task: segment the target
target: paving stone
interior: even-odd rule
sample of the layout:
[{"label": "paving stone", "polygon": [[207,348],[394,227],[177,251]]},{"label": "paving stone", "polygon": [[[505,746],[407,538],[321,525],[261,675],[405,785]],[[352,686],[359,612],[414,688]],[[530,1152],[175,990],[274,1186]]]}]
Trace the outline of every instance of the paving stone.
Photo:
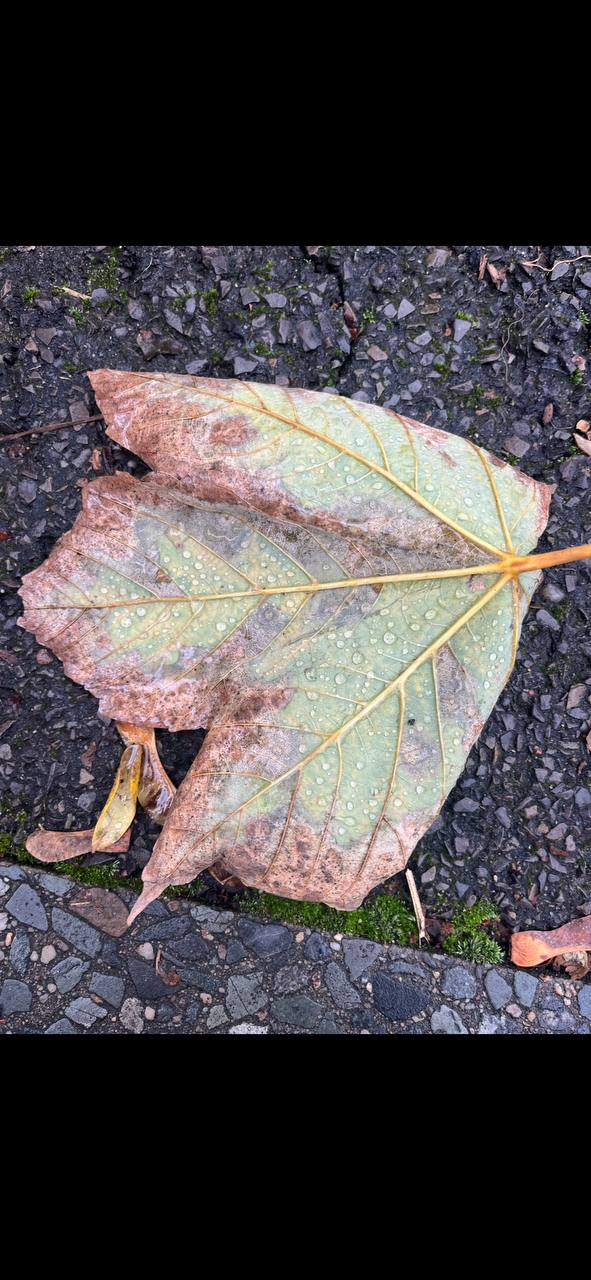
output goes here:
[{"label": "paving stone", "polygon": [[520,1004],[530,1008],[533,1003],[539,983],[538,980],[527,973],[520,972],[515,975],[514,982],[514,986],[515,994]]},{"label": "paving stone", "polygon": [[226,1007],[233,1021],[259,1011],[267,1004],[267,994],[262,988],[259,974],[251,976],[245,975],[237,975],[230,977],[227,988],[226,999]]},{"label": "paving stone", "polygon": [[591,985],[586,985],[578,992],[578,1002],[580,1011],[583,1016],[591,1021]]},{"label": "paving stone", "polygon": [[28,936],[24,929],[20,929],[15,932],[13,940],[10,947],[9,956],[9,961],[12,968],[19,977],[23,977],[25,975],[29,960],[31,948]]},{"label": "paving stone", "polygon": [[388,1019],[398,1021],[404,1021],[428,1009],[431,1004],[431,997],[421,988],[410,984],[402,979],[392,977],[380,970],[373,978],[373,999],[378,1010]]},{"label": "paving stone", "polygon": [[542,1010],[539,1015],[538,1022],[542,1030],[557,1033],[564,1033],[576,1031],[577,1026],[577,1022],[573,1014],[566,1009],[562,1008],[561,1010]]},{"label": "paving stone", "polygon": [[28,1012],[32,1004],[32,997],[31,992],[26,984],[19,980],[6,979],[0,990],[0,1016],[7,1018],[17,1012]]},{"label": "paving stone", "polygon": [[282,1022],[298,1027],[311,1028],[317,1025],[323,1014],[322,1006],[315,1001],[304,995],[288,996],[274,1001],[271,1007],[271,1016]]},{"label": "paving stone", "polygon": [[94,1003],[91,999],[83,997],[79,997],[67,1006],[65,1010],[66,1016],[72,1021],[86,1028],[92,1026],[94,1022],[107,1016],[107,1011],[101,1006]]},{"label": "paving stone", "polygon": [[48,1035],[53,1034],[59,1035],[68,1034],[79,1034],[77,1028],[66,1018],[61,1018],[46,1028],[44,1034]]},{"label": "paving stone", "polygon": [[292,935],[290,930],[280,925],[259,925],[250,921],[240,921],[239,930],[241,938],[247,947],[260,957],[263,958],[280,954],[288,949],[292,942]]},{"label": "paving stone", "polygon": [[127,963],[129,972],[133,983],[139,996],[144,1002],[155,1001],[168,994],[169,989],[156,972],[152,966],[140,960],[133,958],[129,958]]},{"label": "paving stone", "polygon": [[454,1034],[469,1034],[457,1011],[443,1004],[439,1009],[434,1012],[431,1017],[431,1028],[433,1033]]},{"label": "paving stone", "polygon": [[30,884],[21,884],[6,903],[6,909],[12,916],[20,922],[41,931],[46,931],[48,927],[48,918],[42,901],[35,889]]},{"label": "paving stone", "polygon": [[62,994],[66,994],[76,986],[90,966],[88,962],[74,956],[69,956],[54,966],[49,973],[58,990]]},{"label": "paving stone", "polygon": [[115,1008],[119,1008],[122,1002],[125,990],[125,985],[123,981],[120,977],[114,975],[110,975],[94,972],[91,976],[89,987],[91,992],[99,996],[110,1005]]},{"label": "paving stone", "polygon": [[52,911],[51,917],[53,930],[61,937],[72,944],[75,948],[91,958],[97,957],[101,949],[101,936],[98,931],[82,920],[56,907]]},{"label": "paving stone", "polygon": [[441,984],[442,993],[458,1000],[471,999],[475,996],[477,989],[477,984],[471,973],[466,969],[460,966],[455,966],[450,969],[446,969]]},{"label": "paving stone", "polygon": [[496,970],[490,970],[485,977],[485,987],[490,1000],[495,1010],[501,1009],[511,1000],[512,994],[511,988],[506,980]]},{"label": "paving stone", "polygon": [[60,876],[49,873],[44,873],[39,876],[38,881],[40,885],[44,890],[62,898],[72,887],[72,881]]},{"label": "paving stone", "polygon": [[306,959],[313,961],[319,961],[328,958],[331,954],[331,949],[329,940],[319,933],[312,933],[306,940],[304,947],[304,955]]},{"label": "paving stone", "polygon": [[343,1009],[353,1008],[361,1003],[360,995],[347,978],[341,966],[335,962],[327,964],[325,975],[326,984],[337,1007]]},{"label": "paving stone", "polygon": [[211,1008],[206,1020],[208,1029],[212,1030],[228,1022],[228,1018],[222,1005],[216,1005]]},{"label": "paving stone", "polygon": [[366,939],[344,938],[342,944],[344,959],[350,975],[353,979],[357,979],[368,972],[384,952],[383,946],[375,942]]}]

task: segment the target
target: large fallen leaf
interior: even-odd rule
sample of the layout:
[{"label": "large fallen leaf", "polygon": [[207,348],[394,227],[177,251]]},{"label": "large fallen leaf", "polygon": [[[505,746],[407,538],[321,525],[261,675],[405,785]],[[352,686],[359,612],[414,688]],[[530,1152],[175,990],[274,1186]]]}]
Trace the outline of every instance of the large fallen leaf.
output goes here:
[{"label": "large fallen leaf", "polygon": [[560,954],[584,951],[591,951],[591,916],[584,916],[552,931],[532,931],[513,934],[511,940],[511,958],[514,964],[520,967],[531,967],[545,962]]},{"label": "large fallen leaf", "polygon": [[551,492],[471,443],[378,408],[333,396],[244,383],[103,371],[90,376],[111,435],[157,470],[140,482],[125,474],[99,479],[85,489],[83,513],[43,566],[23,579],[24,626],[63,659],[66,672],[97,695],[103,713],[136,726],[209,727],[207,740],[177,793],[144,876],[145,889],[132,917],[169,884],[189,883],[205,866],[273,892],[353,909],[376,883],[400,870],[442,805],[513,667],[523,616],[544,565],[591,555],[591,547],[527,558],[546,524]]}]

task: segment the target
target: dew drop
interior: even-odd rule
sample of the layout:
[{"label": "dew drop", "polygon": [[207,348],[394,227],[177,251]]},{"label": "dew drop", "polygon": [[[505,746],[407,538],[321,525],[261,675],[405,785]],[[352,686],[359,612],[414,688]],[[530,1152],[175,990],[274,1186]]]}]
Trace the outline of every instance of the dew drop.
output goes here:
[{"label": "dew drop", "polygon": [[383,637],[384,644],[392,644],[395,640],[395,635],[390,632],[386,632]]}]

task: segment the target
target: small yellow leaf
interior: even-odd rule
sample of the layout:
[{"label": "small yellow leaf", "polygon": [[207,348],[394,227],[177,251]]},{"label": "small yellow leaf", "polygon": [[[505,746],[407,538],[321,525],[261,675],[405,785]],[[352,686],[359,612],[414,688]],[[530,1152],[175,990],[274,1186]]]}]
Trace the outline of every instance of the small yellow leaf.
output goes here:
[{"label": "small yellow leaf", "polygon": [[139,745],[133,745],[126,748],[122,755],[113,786],[106,803],[95,826],[92,841],[92,851],[96,852],[105,849],[119,839],[131,824],[135,815],[142,764],[143,748]]}]

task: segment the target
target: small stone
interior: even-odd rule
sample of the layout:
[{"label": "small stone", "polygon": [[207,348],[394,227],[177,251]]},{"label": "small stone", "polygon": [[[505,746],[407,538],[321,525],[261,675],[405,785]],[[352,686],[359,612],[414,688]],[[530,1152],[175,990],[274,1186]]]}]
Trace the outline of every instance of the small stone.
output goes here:
[{"label": "small stone", "polygon": [[432,340],[432,334],[428,331],[424,331],[416,337],[415,336],[413,340],[416,346],[421,347],[426,347]]},{"label": "small stone", "polygon": [[434,268],[438,269],[444,267],[451,254],[451,250],[443,248],[438,248],[431,251],[427,257],[426,264],[428,268]]},{"label": "small stone", "polygon": [[315,961],[326,959],[330,955],[331,949],[330,944],[320,933],[312,933],[308,938],[304,947],[304,955],[308,960]]},{"label": "small stone", "polygon": [[155,954],[154,949],[151,943],[147,942],[140,945],[137,949],[137,953],[145,960],[150,961],[154,959]]},{"label": "small stone", "polygon": [[29,1012],[32,1002],[32,995],[26,984],[18,980],[6,979],[0,991],[0,1017],[7,1017],[17,1012]]},{"label": "small stone", "polygon": [[475,979],[468,970],[460,966],[455,966],[445,972],[441,986],[443,994],[459,1000],[467,999],[471,999],[476,995],[477,985]]},{"label": "small stone", "polygon": [[511,1016],[516,1019],[520,1018],[523,1012],[518,1005],[513,1003],[506,1006],[506,1012]]},{"label": "small stone", "polygon": [[167,996],[169,990],[152,966],[142,961],[131,958],[127,961],[129,972],[139,997],[144,1001],[154,1000],[157,1002],[159,998]]},{"label": "small stone", "polygon": [[506,452],[515,455],[519,460],[529,451],[530,445],[520,437],[513,435],[503,440],[503,447]]},{"label": "small stone", "polygon": [[580,808],[584,808],[591,805],[591,793],[587,788],[581,787],[575,793],[575,797],[574,797],[576,805]]},{"label": "small stone", "polygon": [[253,372],[257,367],[257,361],[246,359],[242,357],[236,357],[234,360],[234,374],[237,376],[243,373]]},{"label": "small stone", "polygon": [[263,958],[280,954],[290,946],[292,941],[292,934],[286,927],[278,925],[258,925],[249,921],[244,921],[239,924],[240,935],[247,947],[255,952],[259,957]]},{"label": "small stone", "polygon": [[10,948],[9,957],[11,966],[20,977],[23,977],[26,971],[30,955],[30,945],[28,937],[24,930],[17,930],[15,934]]},{"label": "small stone", "polygon": [[418,986],[414,986],[407,982],[393,978],[380,971],[375,976],[373,980],[373,996],[376,1007],[386,1017],[391,1020],[405,1020],[421,1012],[431,1004],[430,997]]},{"label": "small stone", "polygon": [[271,1007],[271,1015],[282,1022],[299,1027],[308,1028],[316,1026],[322,1015],[322,1008],[317,1002],[304,995],[295,995],[276,1000]]},{"label": "small stone", "polygon": [[549,602],[554,604],[559,603],[564,600],[565,596],[564,591],[553,583],[548,583],[544,588],[542,592],[543,597]]},{"label": "small stone", "polygon": [[514,980],[514,988],[516,996],[519,1002],[527,1008],[530,1008],[534,1000],[539,980],[526,973],[516,973]]},{"label": "small stone", "polygon": [[442,1005],[439,1009],[434,1012],[431,1018],[431,1029],[436,1034],[468,1034],[468,1031],[457,1012],[448,1006]]},{"label": "small stone", "polygon": [[388,357],[388,354],[376,345],[374,343],[368,350],[367,354],[373,362],[380,362],[387,361]]},{"label": "small stone", "polygon": [[306,320],[297,325],[297,331],[305,351],[312,351],[316,349],[321,345],[322,339],[320,332],[314,324],[310,321]]},{"label": "small stone", "polygon": [[278,293],[271,293],[263,296],[271,308],[278,309],[285,307],[287,303],[287,299],[285,295]]},{"label": "small stone", "polygon": [[544,609],[536,611],[536,621],[542,626],[556,632],[560,631],[560,623],[549,613]]},{"label": "small stone", "polygon": [[121,1006],[125,990],[124,982],[120,977],[93,972],[91,976],[89,987],[90,991],[98,996],[113,1007],[118,1008]]},{"label": "small stone", "polygon": [[470,321],[463,319],[454,319],[454,342],[459,343],[466,335],[472,326]]},{"label": "small stone", "polygon": [[591,985],[586,985],[581,988],[578,995],[579,1010],[584,1018],[591,1020]]},{"label": "small stone", "polygon": [[325,977],[326,984],[337,1007],[345,1009],[354,1008],[362,1002],[358,993],[348,980],[341,966],[333,961],[327,967]]},{"label": "small stone", "polygon": [[261,985],[261,979],[259,975],[248,976],[244,975],[236,975],[229,979],[226,997],[226,1006],[231,1018],[234,1020],[259,1011],[267,1004],[267,996]]},{"label": "small stone", "polygon": [[22,923],[42,931],[46,931],[48,927],[47,915],[41,899],[36,891],[29,884],[21,884],[6,904],[6,908],[11,915]]},{"label": "small stone", "polygon": [[207,1025],[208,1029],[212,1030],[224,1024],[229,1020],[222,1005],[216,1005],[211,1008],[207,1017]]},{"label": "small stone", "polygon": [[454,804],[453,808],[455,813],[473,813],[479,810],[479,803],[467,797],[465,797]]},{"label": "small stone", "polygon": [[397,315],[397,319],[400,320],[415,311],[415,307],[407,298],[403,298],[399,305]]},{"label": "small stone", "polygon": [[502,826],[507,830],[511,828],[512,822],[511,818],[506,808],[507,807],[501,807],[495,810],[495,815]]},{"label": "small stone", "polygon": [[492,969],[487,974],[485,978],[485,986],[490,1000],[496,1010],[503,1008],[511,998],[511,989],[509,985],[501,975]]},{"label": "small stone", "polygon": [[77,1030],[67,1018],[61,1018],[46,1029],[44,1034],[47,1035],[79,1034]]},{"label": "small stone", "polygon": [[24,478],[18,485],[18,492],[23,502],[27,505],[29,505],[33,503],[37,495],[37,485],[34,480]]},{"label": "small stone", "polygon": [[107,1011],[101,1006],[94,1003],[91,999],[84,997],[80,997],[75,1000],[66,1008],[65,1013],[72,1021],[84,1027],[88,1027],[93,1026],[94,1022],[107,1016]]},{"label": "small stone", "polygon": [[554,1033],[567,1033],[576,1031],[577,1027],[577,1023],[575,1017],[565,1009],[559,1010],[543,1010],[539,1015],[539,1024],[542,1030]]},{"label": "small stone", "polygon": [[151,1006],[147,1006],[144,1011],[144,1017],[146,1021],[152,1021],[155,1019],[156,1013],[155,1009]]},{"label": "small stone", "polygon": [[256,305],[259,301],[259,295],[255,293],[251,288],[246,287],[240,289],[240,295],[243,306],[252,305]]},{"label": "small stone", "polygon": [[550,349],[549,344],[544,341],[540,339],[533,339],[533,346],[543,354],[548,354]]},{"label": "small stone", "polygon": [[208,364],[208,360],[203,358],[189,362],[185,367],[186,371],[189,375],[195,375],[197,376],[203,373]]},{"label": "small stone", "polygon": [[229,1034],[268,1034],[268,1026],[262,1026],[250,1023],[242,1023],[229,1029]]},{"label": "small stone", "polygon": [[139,1000],[135,998],[127,998],[123,1004],[119,1016],[119,1020],[126,1030],[134,1034],[139,1034],[143,1032],[144,1026],[144,1020],[142,1014],[142,1008]]},{"label": "small stone", "polygon": [[433,882],[436,876],[437,872],[436,865],[426,870],[421,876],[421,883],[426,884]]},{"label": "small stone", "polygon": [[49,963],[56,958],[57,953],[55,949],[52,945],[47,945],[42,948],[40,956],[41,963],[45,965]]},{"label": "small stone", "polygon": [[51,977],[55,981],[57,988],[61,994],[65,994],[75,987],[89,967],[89,963],[83,961],[77,957],[71,956],[59,962],[51,971]]}]

